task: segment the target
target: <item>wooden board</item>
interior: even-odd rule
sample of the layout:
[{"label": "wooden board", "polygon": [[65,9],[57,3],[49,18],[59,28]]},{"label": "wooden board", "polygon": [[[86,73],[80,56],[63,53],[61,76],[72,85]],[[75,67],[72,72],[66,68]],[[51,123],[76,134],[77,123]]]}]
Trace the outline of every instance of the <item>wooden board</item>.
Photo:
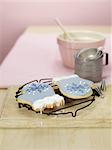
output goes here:
[{"label": "wooden board", "polygon": [[108,128],[83,128],[37,128],[35,129],[1,129],[0,132],[0,149],[3,150],[111,150],[112,146],[111,141],[112,141],[111,137],[112,129]]},{"label": "wooden board", "polygon": [[7,95],[7,90],[5,89],[0,89],[0,116],[1,118],[1,114],[3,110],[3,109],[4,105],[3,107],[5,101],[6,93]]},{"label": "wooden board", "polygon": [[[3,128],[28,128],[47,127],[111,127],[112,119],[112,104],[111,99],[112,101],[111,90],[111,86],[108,86],[107,90],[105,94],[105,98],[103,99],[97,97],[95,101],[92,105],[82,110],[78,113],[77,117],[74,118],[70,115],[53,116],[49,116],[45,115],[37,114],[35,112],[31,111],[29,111],[25,108],[18,109],[18,105],[15,99],[15,92],[17,91],[17,87],[13,87],[8,89],[7,95],[2,109],[0,121],[0,127]],[[68,112],[70,109],[70,111],[76,109],[76,106],[72,106],[74,107],[68,108]]]}]

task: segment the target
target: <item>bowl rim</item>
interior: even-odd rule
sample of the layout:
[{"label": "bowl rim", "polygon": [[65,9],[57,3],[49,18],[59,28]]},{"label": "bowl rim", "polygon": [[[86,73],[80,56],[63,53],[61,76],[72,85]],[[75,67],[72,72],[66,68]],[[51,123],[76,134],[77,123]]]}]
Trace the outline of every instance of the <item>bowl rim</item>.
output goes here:
[{"label": "bowl rim", "polygon": [[[81,34],[86,33],[100,36],[100,38],[95,40],[96,41],[71,41],[68,39],[64,39],[61,37],[64,33],[59,34],[57,38],[59,40],[63,42],[76,43],[93,43],[103,41],[106,39],[106,36],[102,33],[94,31],[86,30],[72,30],[66,33],[83,33]],[[93,36],[88,36],[91,37]]]}]

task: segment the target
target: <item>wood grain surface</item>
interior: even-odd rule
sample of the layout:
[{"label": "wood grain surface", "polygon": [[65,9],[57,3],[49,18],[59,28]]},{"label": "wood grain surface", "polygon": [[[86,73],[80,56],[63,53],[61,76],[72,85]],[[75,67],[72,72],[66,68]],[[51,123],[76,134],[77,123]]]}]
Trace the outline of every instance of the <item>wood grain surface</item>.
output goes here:
[{"label": "wood grain surface", "polygon": [[[16,88],[12,88],[8,90],[0,90],[0,110],[1,114],[0,121],[0,150],[75,150],[73,149],[80,150],[112,150],[112,136],[111,119],[112,121],[111,111],[112,105],[111,86],[109,86],[105,95],[105,99],[97,98],[94,104],[79,113],[78,114],[77,118],[72,118],[69,116],[62,118],[61,116],[57,118],[47,117],[39,115],[29,111],[24,108],[22,109],[18,109],[17,104],[14,97]],[[45,117],[47,121],[46,124],[42,124]],[[55,123],[50,124],[52,120]],[[58,125],[57,119],[60,123]],[[96,124],[95,126],[95,122],[97,122]]]},{"label": "wood grain surface", "polygon": [[102,128],[104,129],[96,128],[37,128],[35,129],[1,129],[0,132],[0,150],[111,150],[112,146],[111,140],[112,140],[111,136],[112,130],[112,129],[108,128]]},{"label": "wood grain surface", "polygon": [[1,114],[3,110],[6,96],[7,96],[7,91],[8,93],[7,89],[0,89],[0,116],[1,118]]}]

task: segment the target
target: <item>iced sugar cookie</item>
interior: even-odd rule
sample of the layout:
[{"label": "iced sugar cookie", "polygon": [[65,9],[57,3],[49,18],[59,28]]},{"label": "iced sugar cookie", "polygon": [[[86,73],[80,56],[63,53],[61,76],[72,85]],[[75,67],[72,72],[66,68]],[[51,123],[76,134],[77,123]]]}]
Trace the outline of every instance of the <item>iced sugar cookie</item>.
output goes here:
[{"label": "iced sugar cookie", "polygon": [[92,95],[93,93],[92,89],[91,88],[91,87],[93,83],[94,82],[84,79],[80,78],[79,76],[74,74],[74,75],[62,77],[60,78],[54,78],[53,81],[54,84],[58,85],[60,92],[65,96],[73,99],[77,99],[86,98]]},{"label": "iced sugar cookie", "polygon": [[44,109],[49,108],[54,108],[55,106],[57,107],[65,104],[64,98],[61,96],[57,94],[56,95],[53,89],[50,85],[45,83],[40,83],[34,82],[29,84],[28,84],[24,86],[21,90],[21,95],[18,95],[17,97],[17,101],[20,103],[27,104],[31,106],[33,110],[42,112]]}]

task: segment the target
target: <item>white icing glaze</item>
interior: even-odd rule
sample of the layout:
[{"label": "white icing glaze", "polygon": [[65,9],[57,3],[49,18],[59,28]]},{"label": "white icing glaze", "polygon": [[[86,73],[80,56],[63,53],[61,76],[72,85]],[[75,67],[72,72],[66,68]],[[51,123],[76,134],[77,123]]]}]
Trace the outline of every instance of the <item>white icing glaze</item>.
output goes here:
[{"label": "white icing glaze", "polygon": [[78,75],[74,74],[75,75],[66,76],[53,78],[53,82],[55,83],[56,82],[64,79],[68,79],[74,77],[80,77]]},{"label": "white icing glaze", "polygon": [[50,105],[52,105],[53,107],[53,105],[57,106],[64,105],[65,102],[63,97],[57,94],[55,94],[52,96],[46,97],[42,99],[39,99],[32,104],[34,105],[32,105],[34,110],[40,110],[40,112],[46,108]]}]

